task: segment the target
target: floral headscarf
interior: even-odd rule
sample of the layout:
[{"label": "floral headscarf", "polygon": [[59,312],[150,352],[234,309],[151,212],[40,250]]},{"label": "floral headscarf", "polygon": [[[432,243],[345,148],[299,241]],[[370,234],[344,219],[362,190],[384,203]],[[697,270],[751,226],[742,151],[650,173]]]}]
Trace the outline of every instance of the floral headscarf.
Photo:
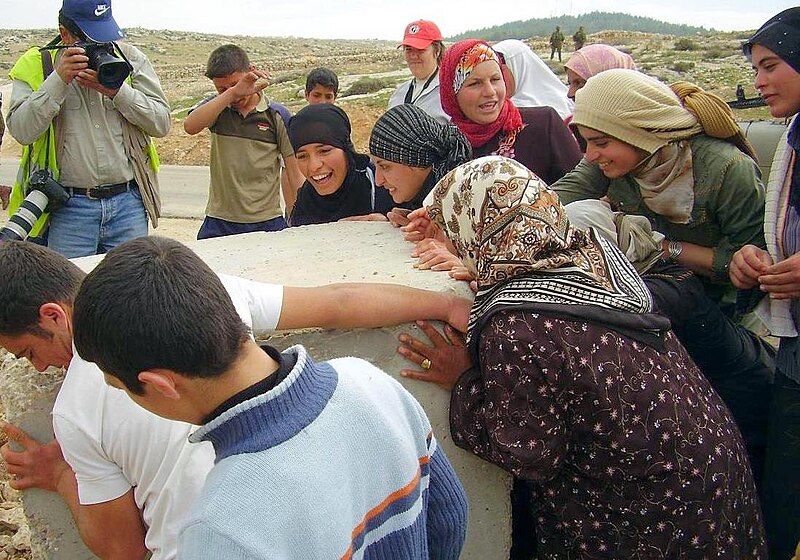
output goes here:
[{"label": "floral headscarf", "polygon": [[474,149],[487,143],[499,132],[512,133],[523,126],[521,114],[507,96],[498,118],[491,124],[478,124],[467,118],[460,108],[456,96],[474,68],[482,62],[493,61],[499,63],[499,57],[485,41],[471,39],[458,42],[446,50],[440,68],[440,95],[443,109],[469,140]]},{"label": "floral headscarf", "polygon": [[430,218],[446,233],[467,268],[475,275],[479,289],[470,321],[471,326],[487,307],[501,302],[590,305],[638,313],[650,312],[652,304],[649,292],[632,266],[620,251],[592,230],[582,231],[571,226],[557,195],[539,178],[520,163],[500,156],[486,156],[457,167],[438,183],[425,201]]}]

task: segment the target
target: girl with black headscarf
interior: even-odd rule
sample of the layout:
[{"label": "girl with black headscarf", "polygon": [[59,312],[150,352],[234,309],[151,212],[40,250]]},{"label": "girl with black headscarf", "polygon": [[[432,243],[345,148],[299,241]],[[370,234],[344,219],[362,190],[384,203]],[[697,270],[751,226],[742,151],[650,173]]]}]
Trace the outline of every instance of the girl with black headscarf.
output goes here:
[{"label": "girl with black headscarf", "polygon": [[376,188],[374,167],[367,156],[356,152],[350,137],[351,125],[346,113],[340,108],[331,104],[311,104],[299,111],[290,121],[288,132],[300,170],[307,179],[298,191],[297,200],[289,220],[290,226],[295,226],[333,222],[344,218],[378,213],[384,215],[392,206],[392,202],[385,190]]}]

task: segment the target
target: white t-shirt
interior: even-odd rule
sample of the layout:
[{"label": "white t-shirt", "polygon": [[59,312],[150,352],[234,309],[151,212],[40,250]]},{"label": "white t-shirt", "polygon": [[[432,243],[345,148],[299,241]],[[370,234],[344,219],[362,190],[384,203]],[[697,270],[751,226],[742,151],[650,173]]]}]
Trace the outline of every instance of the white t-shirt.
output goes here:
[{"label": "white t-shirt", "polygon": [[[53,424],[56,437],[61,445],[65,459],[76,473],[80,503],[86,505],[106,502],[120,497],[133,487],[135,499],[147,528],[145,543],[155,560],[168,560],[176,556],[178,534],[213,464],[214,452],[210,443],[188,444],[188,436],[196,427],[185,423],[167,420],[153,414],[135,404],[124,391],[107,386],[97,365],[82,360],[75,351],[53,409]],[[220,276],[243,320],[257,333],[275,329],[281,313],[283,290],[281,285],[263,284],[229,276]]]}]

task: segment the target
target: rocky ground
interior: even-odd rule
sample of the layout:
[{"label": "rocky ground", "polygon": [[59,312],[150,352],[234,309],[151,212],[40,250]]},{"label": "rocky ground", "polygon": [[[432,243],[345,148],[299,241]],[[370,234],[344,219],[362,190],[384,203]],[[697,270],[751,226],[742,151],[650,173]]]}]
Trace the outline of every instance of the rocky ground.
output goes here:
[{"label": "rocky ground", "polygon": [[[31,558],[30,529],[20,501],[21,494],[9,486],[9,478],[5,468],[5,462],[0,461],[0,560],[27,560]],[[0,402],[0,420],[4,419],[2,404]],[[0,441],[5,442],[5,438],[0,435]],[[1,355],[6,351],[0,351]]]}]

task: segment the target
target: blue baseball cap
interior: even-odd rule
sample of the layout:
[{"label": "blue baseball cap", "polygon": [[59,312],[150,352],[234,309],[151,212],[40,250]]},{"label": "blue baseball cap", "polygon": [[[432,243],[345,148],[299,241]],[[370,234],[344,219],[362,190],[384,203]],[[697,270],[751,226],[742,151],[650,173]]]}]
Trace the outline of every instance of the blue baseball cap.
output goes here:
[{"label": "blue baseball cap", "polygon": [[124,38],[124,34],[115,21],[112,15],[111,0],[64,0],[61,11],[63,15],[75,23],[82,32],[90,39],[97,42],[103,42],[114,41]]}]

